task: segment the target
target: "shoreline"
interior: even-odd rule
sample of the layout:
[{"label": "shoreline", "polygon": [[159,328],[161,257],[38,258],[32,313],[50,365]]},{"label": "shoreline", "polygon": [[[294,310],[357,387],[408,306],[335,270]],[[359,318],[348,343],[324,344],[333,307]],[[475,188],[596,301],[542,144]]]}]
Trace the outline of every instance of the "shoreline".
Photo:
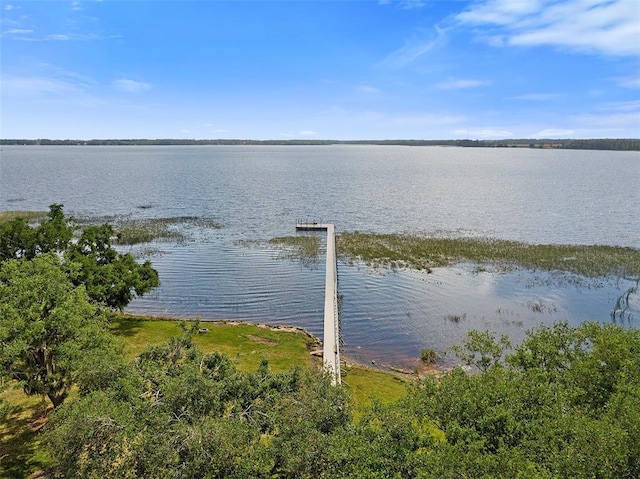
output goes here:
[{"label": "shoreline", "polygon": [[[302,334],[313,341],[315,347],[309,349],[310,356],[321,359],[323,343],[319,337],[301,327],[264,323],[258,323],[250,321],[206,318],[175,317],[149,314],[140,314],[128,312],[109,312],[109,319],[143,321],[184,322],[201,321],[201,323],[232,326],[251,326],[276,332],[286,332]],[[341,351],[344,367],[348,368],[355,367],[392,374],[399,374],[406,378],[421,378],[427,375],[439,376],[451,370],[452,366],[447,366],[435,364],[428,365],[423,363],[416,357],[417,366],[411,370],[376,361],[366,362],[345,354]]]}]

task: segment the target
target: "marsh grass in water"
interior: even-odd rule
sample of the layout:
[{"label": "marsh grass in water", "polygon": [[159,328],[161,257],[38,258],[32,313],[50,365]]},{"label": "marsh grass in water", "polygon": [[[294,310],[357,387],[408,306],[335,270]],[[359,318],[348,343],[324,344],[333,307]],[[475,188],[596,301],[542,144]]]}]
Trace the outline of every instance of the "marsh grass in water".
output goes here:
[{"label": "marsh grass in water", "polygon": [[464,262],[470,262],[480,265],[490,265],[508,270],[519,267],[542,271],[560,271],[593,278],[597,277],[614,276],[629,278],[640,278],[640,249],[630,247],[566,245],[537,245],[505,240],[474,238],[437,238],[406,234],[379,234],[354,232],[340,234],[337,239],[337,246],[340,257],[348,261],[360,260],[374,267],[383,267],[398,266],[430,271],[433,267],[442,267]]},{"label": "marsh grass in water", "polygon": [[28,222],[39,222],[47,217],[47,212],[29,211],[2,211],[0,214],[0,223],[9,222],[15,219],[20,218],[24,219]]},{"label": "marsh grass in water", "polygon": [[104,216],[102,217],[85,217],[77,220],[80,227],[108,223],[112,225],[117,235],[116,244],[128,246],[152,242],[156,240],[183,243],[189,238],[189,233],[184,228],[217,229],[221,229],[222,225],[210,219],[191,216],[161,218],[135,219],[124,216]]},{"label": "marsh grass in water", "polygon": [[320,236],[310,235],[302,235],[298,236],[288,236],[272,238],[269,242],[270,245],[278,248],[282,251],[281,258],[299,260],[304,264],[308,266],[317,265],[319,261],[319,257],[321,241]]}]

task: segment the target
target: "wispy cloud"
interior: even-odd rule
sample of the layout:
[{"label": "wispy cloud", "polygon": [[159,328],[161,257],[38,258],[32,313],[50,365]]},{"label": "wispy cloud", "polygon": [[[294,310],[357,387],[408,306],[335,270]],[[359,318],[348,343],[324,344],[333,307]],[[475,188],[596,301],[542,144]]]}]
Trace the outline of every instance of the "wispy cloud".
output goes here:
[{"label": "wispy cloud", "polygon": [[2,89],[3,95],[7,98],[19,97],[20,98],[28,98],[54,95],[58,96],[72,94],[76,94],[84,90],[76,83],[63,79],[40,76],[2,76]]},{"label": "wispy cloud", "polygon": [[368,95],[381,93],[381,89],[374,87],[370,85],[362,84],[363,85],[358,85],[356,88],[357,93],[370,94]]},{"label": "wispy cloud", "polygon": [[446,38],[446,31],[435,25],[433,31],[411,39],[406,39],[404,45],[386,57],[381,63],[382,66],[393,68],[402,68],[412,63],[433,49],[443,44]]},{"label": "wispy cloud", "polygon": [[597,110],[601,111],[620,112],[629,112],[631,111],[640,112],[640,100],[628,100],[630,101],[611,102],[607,102],[602,104],[597,107]]},{"label": "wispy cloud", "polygon": [[[448,124],[450,125],[463,123],[467,118],[461,115],[445,114],[436,114],[426,113],[424,114],[418,114],[400,115],[396,116],[390,115],[386,117],[388,122],[395,125],[412,126],[430,126],[439,125],[437,126]],[[384,117],[387,115],[380,115]]]},{"label": "wispy cloud", "polygon": [[4,33],[11,34],[29,34],[34,32],[34,30],[32,29],[26,29],[12,28],[14,29],[9,29]]},{"label": "wispy cloud", "polygon": [[553,0],[487,0],[480,3],[476,3],[455,17],[459,23],[472,25],[480,29],[477,34],[493,45],[532,46],[552,46],[585,53],[613,56],[632,56],[640,54],[640,8],[635,0],[569,0],[560,2]]},{"label": "wispy cloud", "polygon": [[607,102],[595,106],[591,112],[576,116],[574,120],[586,126],[587,128],[616,136],[630,136],[630,132],[634,132],[631,136],[637,136],[638,128],[640,124],[640,100],[629,100],[631,101]]},{"label": "wispy cloud", "polygon": [[618,83],[618,85],[624,88],[630,88],[635,89],[640,88],[640,75],[636,76],[631,76],[622,78],[618,78],[614,80]]},{"label": "wispy cloud", "polygon": [[117,90],[128,93],[136,93],[145,91],[151,89],[152,85],[148,83],[133,80],[129,79],[118,79],[113,82],[112,85]]},{"label": "wispy cloud", "polygon": [[408,10],[412,9],[421,8],[425,6],[425,2],[421,0],[400,0],[394,2],[390,0],[379,0],[378,3],[380,5],[387,5],[394,4],[398,6],[399,8]]},{"label": "wispy cloud", "polygon": [[563,94],[553,93],[530,93],[528,94],[524,94],[510,97],[509,99],[516,100],[530,101],[537,102],[542,102],[554,100],[560,98],[564,96]]},{"label": "wispy cloud", "polygon": [[49,98],[83,96],[96,84],[92,78],[59,67],[48,63],[40,63],[32,66],[29,71],[18,74],[6,74],[2,76],[2,94],[5,99],[16,98]]},{"label": "wispy cloud", "polygon": [[479,128],[461,129],[455,130],[455,134],[459,136],[463,136],[467,138],[482,139],[500,139],[513,137],[513,133],[511,131],[497,128],[492,128],[488,127],[486,128]]},{"label": "wispy cloud", "polygon": [[467,89],[490,85],[492,82],[488,81],[472,79],[450,79],[444,82],[436,84],[436,88],[444,90],[452,90]]},{"label": "wispy cloud", "polygon": [[545,129],[537,132],[530,136],[533,138],[543,139],[556,138],[567,138],[571,137],[576,134],[576,129],[548,128],[550,129]]}]

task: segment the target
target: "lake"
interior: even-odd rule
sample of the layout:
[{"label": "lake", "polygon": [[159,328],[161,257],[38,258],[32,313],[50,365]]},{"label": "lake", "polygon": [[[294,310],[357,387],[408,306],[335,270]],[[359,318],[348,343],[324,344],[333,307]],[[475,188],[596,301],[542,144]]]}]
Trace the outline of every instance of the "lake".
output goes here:
[{"label": "lake", "polygon": [[[597,244],[640,247],[640,152],[339,145],[333,146],[92,146],[2,147],[0,170],[0,210],[46,210],[50,203],[63,203],[67,214],[85,217],[155,218],[193,216],[209,218],[225,225],[220,231],[191,227],[189,240],[180,243],[156,242],[130,249],[135,254],[150,254],[163,285],[129,306],[131,312],[206,319],[229,319],[300,326],[321,337],[324,281],[324,256],[314,265],[285,257],[267,241],[276,236],[295,235],[296,219],[311,219],[334,223],[339,231],[406,232],[452,236],[478,236],[538,243]],[[342,328],[346,354],[358,360],[411,368],[423,348],[432,348],[444,353],[470,329],[490,329],[520,339],[528,328],[562,319],[574,325],[586,320],[639,325],[640,305],[637,291],[629,295],[627,312],[621,317],[610,317],[617,300],[635,284],[629,279],[590,279],[522,270],[503,273],[482,271],[469,264],[436,269],[430,274],[408,270],[394,271],[338,262]]]}]

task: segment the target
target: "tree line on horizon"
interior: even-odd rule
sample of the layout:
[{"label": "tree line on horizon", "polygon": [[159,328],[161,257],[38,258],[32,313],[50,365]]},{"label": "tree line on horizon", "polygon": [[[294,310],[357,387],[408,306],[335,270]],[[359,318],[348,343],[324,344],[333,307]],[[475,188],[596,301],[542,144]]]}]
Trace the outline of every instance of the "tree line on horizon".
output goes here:
[{"label": "tree line on horizon", "polygon": [[205,139],[201,140],[191,139],[95,139],[89,140],[67,139],[63,140],[53,139],[0,139],[0,145],[81,146],[161,146],[176,145],[180,146],[199,145],[294,145],[311,146],[334,145],[385,145],[408,146],[442,146],[465,147],[506,148],[574,149],[594,150],[640,151],[640,138],[602,138],[600,139],[517,139],[483,140],[460,139],[442,140],[329,140],[302,139],[292,140]]}]

